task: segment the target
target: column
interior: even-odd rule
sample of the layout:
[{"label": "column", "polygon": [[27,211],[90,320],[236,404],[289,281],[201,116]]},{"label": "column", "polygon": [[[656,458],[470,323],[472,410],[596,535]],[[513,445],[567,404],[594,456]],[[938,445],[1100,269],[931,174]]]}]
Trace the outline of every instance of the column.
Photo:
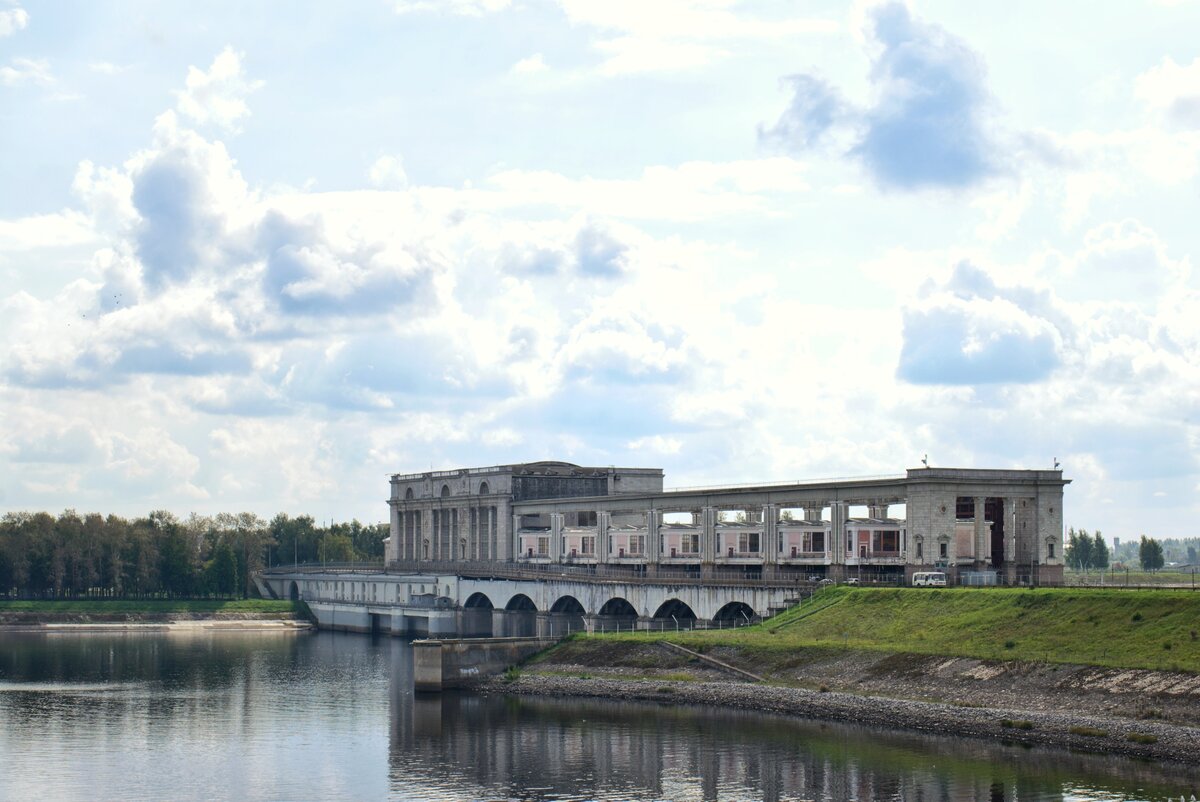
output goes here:
[{"label": "column", "polygon": [[778,510],[775,504],[763,505],[762,511],[763,521],[763,543],[762,543],[764,562],[768,564],[774,564],[778,562],[779,551],[778,534]]},{"label": "column", "polygon": [[[431,505],[423,511],[422,518],[422,541],[428,541],[429,544],[428,559],[432,560],[437,559],[437,542],[435,524],[435,515],[436,511]],[[424,542],[421,547],[424,548]]]},{"label": "column", "polygon": [[833,500],[830,504],[831,518],[831,534],[830,541],[832,564],[837,565],[845,564],[846,558],[845,529],[845,508],[843,502]]},{"label": "column", "polygon": [[525,552],[521,549],[519,534],[520,526],[520,516],[516,514],[511,515],[512,523],[512,530],[509,538],[511,549],[510,553],[514,560],[526,556]]},{"label": "column", "polygon": [[659,522],[659,511],[652,509],[646,511],[646,542],[645,546],[647,562],[652,565],[656,565],[659,561],[661,549]]},{"label": "column", "polygon": [[611,514],[604,511],[597,511],[596,559],[599,563],[604,564],[609,561],[610,541],[609,530]]},{"label": "column", "polygon": [[986,522],[986,497],[974,497],[974,523],[975,553],[976,565],[982,568],[990,564],[991,559]]},{"label": "column", "polygon": [[557,563],[563,561],[563,533],[564,515],[560,513],[550,513],[550,520],[551,524],[550,533],[550,561]]},{"label": "column", "polygon": [[710,564],[714,562],[716,552],[715,509],[710,506],[702,507],[701,516],[702,528],[700,541],[702,563]]},{"label": "column", "polygon": [[1003,498],[1004,534],[1003,548],[1004,556],[1005,579],[1008,584],[1016,584],[1016,499],[1009,497]]}]

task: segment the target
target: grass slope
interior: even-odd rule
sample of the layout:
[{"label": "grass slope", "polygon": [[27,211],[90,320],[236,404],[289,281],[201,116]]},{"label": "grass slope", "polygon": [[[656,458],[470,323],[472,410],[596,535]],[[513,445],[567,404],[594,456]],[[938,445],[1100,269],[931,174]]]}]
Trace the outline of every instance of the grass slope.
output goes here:
[{"label": "grass slope", "polygon": [[289,613],[299,611],[294,602],[285,600],[241,599],[237,600],[41,600],[0,601],[0,613],[71,613],[84,614],[167,613]]},{"label": "grass slope", "polygon": [[1093,589],[858,589],[842,587],[825,592],[813,605],[795,608],[762,625],[735,630],[690,632],[670,635],[668,639],[690,647],[724,645],[771,651],[816,648],[849,649],[1084,664],[1114,667],[1200,671],[1200,592],[1162,590],[1128,591]]}]

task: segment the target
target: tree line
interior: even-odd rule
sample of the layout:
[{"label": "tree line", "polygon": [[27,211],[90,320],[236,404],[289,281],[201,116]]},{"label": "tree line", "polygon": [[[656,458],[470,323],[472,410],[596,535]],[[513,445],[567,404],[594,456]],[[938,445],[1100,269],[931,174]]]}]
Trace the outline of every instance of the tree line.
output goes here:
[{"label": "tree line", "polygon": [[[1106,540],[1102,536],[1098,529],[1093,536],[1085,529],[1076,530],[1072,527],[1068,531],[1068,540],[1064,555],[1065,562],[1072,568],[1079,571],[1102,570],[1109,568],[1113,558]],[[1154,571],[1162,569],[1165,564],[1165,553],[1163,544],[1158,540],[1143,535],[1138,543],[1122,544],[1120,551],[1122,558],[1131,561],[1136,554],[1137,560],[1143,570]],[[1196,555],[1195,546],[1187,546],[1187,556],[1194,565]]]},{"label": "tree line", "polygon": [[309,516],[290,517],[282,512],[269,521],[251,513],[221,513],[210,517],[193,514],[182,520],[168,511],[155,511],[143,518],[133,519],[67,510],[56,517],[44,512],[13,512],[0,517],[0,595],[47,598],[96,597],[156,597],[247,596],[253,594],[252,574],[268,566],[295,562],[381,562],[388,524],[332,523],[321,526]]}]

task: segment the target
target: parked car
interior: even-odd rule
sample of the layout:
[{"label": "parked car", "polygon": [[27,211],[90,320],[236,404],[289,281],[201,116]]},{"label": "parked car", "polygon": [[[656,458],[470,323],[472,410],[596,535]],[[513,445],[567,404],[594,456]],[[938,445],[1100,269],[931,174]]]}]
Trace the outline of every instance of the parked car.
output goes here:
[{"label": "parked car", "polygon": [[861,580],[857,577],[850,577],[845,580],[845,584],[850,585],[859,585]]}]

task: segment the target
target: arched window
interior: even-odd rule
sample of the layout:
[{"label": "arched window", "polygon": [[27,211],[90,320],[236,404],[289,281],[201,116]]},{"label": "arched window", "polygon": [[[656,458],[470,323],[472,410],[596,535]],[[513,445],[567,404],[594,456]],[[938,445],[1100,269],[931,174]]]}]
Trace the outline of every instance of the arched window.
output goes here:
[{"label": "arched window", "polygon": [[490,491],[488,483],[485,481],[481,483],[479,489],[479,495],[489,495]]},{"label": "arched window", "polygon": [[414,498],[414,494],[413,489],[410,487],[406,489],[405,500],[411,500]]},{"label": "arched window", "polygon": [[448,485],[443,485],[441,492],[441,497],[448,497],[451,495],[451,491]]}]

